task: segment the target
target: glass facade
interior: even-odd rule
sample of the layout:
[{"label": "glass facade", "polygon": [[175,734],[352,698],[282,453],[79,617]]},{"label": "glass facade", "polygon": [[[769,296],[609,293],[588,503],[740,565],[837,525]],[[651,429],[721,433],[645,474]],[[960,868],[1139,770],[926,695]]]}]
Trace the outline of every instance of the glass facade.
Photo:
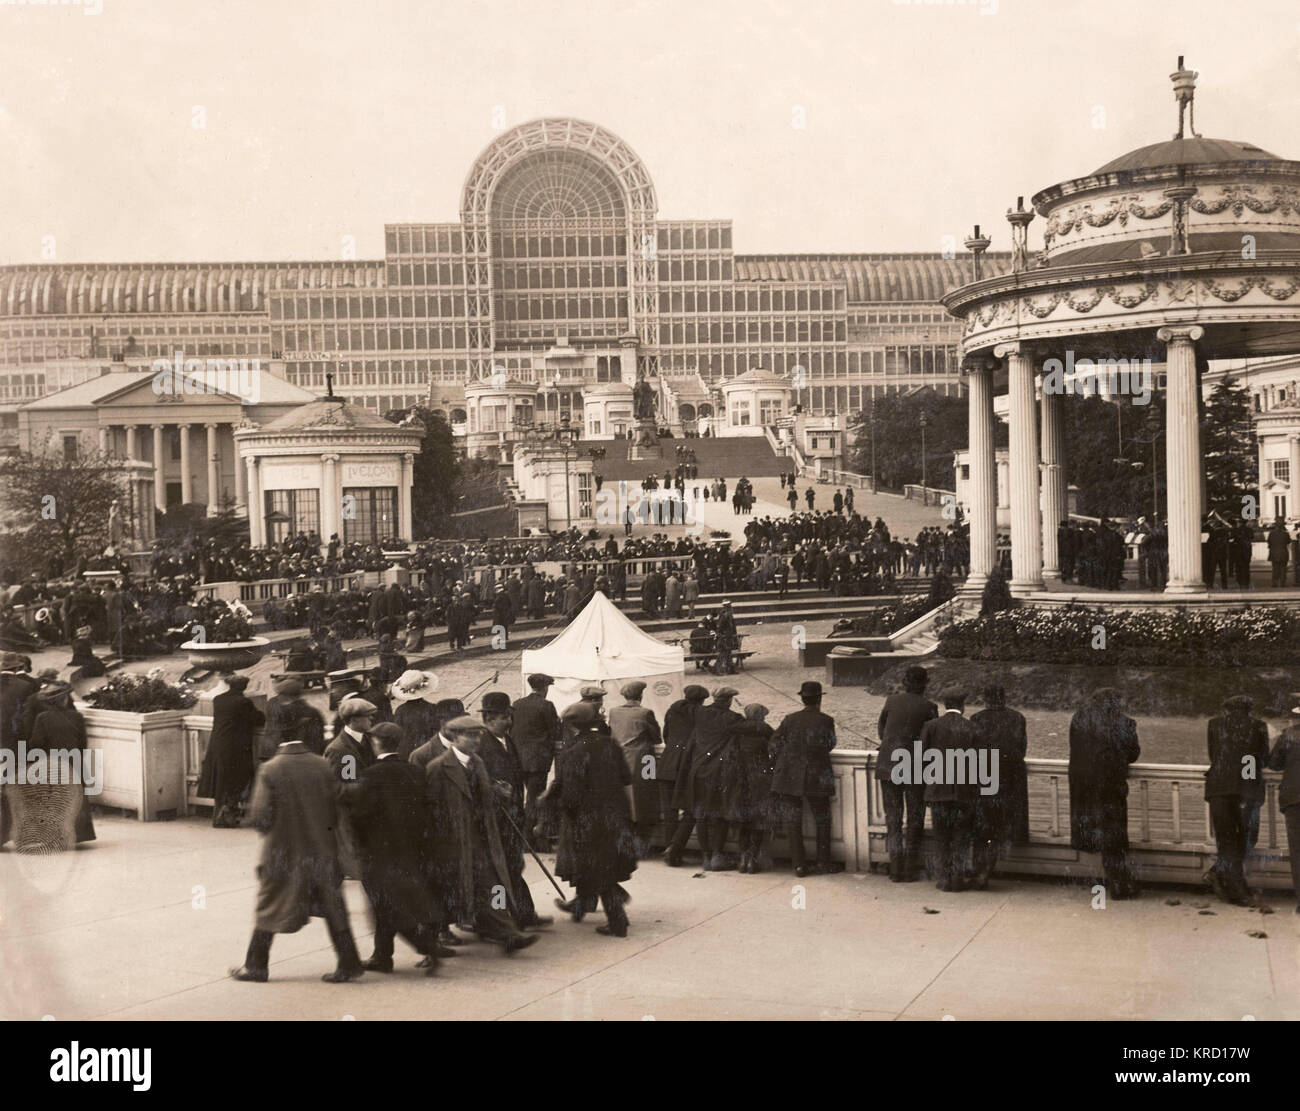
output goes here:
[{"label": "glass facade", "polygon": [[393,487],[374,487],[360,488],[353,487],[343,489],[343,542],[378,543],[398,536],[397,504],[397,489]]},{"label": "glass facade", "polygon": [[[969,279],[966,262],[938,254],[736,255],[729,220],[659,220],[653,184],[636,155],[611,133],[583,121],[547,119],[507,131],[483,152],[467,178],[459,222],[388,225],[383,259],[324,263],[0,266],[0,411],[71,384],[88,359],[220,356],[281,360],[289,382],[323,392],[329,373],[336,393],[378,412],[437,399],[435,407],[455,407],[458,389],[500,364],[522,381],[537,381],[536,357],[561,341],[597,358],[596,381],[631,381],[637,371],[673,378],[700,375],[708,385],[758,367],[794,377],[798,402],[814,414],[858,409],[874,394],[926,385],[945,393],[960,392],[957,353],[961,327],[936,302],[946,290]],[[543,392],[536,419],[580,410],[578,382]],[[1009,256],[989,253],[984,266],[990,276],[1008,268]]]}]

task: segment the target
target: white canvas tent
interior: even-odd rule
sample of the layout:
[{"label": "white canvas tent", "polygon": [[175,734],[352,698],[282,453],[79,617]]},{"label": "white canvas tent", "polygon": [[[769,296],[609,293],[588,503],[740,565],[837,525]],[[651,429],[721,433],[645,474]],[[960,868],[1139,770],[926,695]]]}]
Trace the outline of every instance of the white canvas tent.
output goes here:
[{"label": "white canvas tent", "polygon": [[555,678],[548,696],[560,711],[579,699],[582,685],[599,684],[606,690],[606,705],[620,705],[619,689],[630,679],[641,679],[647,684],[642,704],[653,710],[661,723],[668,707],[682,696],[684,681],[684,653],[682,647],[666,645],[640,629],[598,590],[589,603],[554,640],[542,648],[522,652],[522,681],[527,694],[527,676],[540,672]]}]

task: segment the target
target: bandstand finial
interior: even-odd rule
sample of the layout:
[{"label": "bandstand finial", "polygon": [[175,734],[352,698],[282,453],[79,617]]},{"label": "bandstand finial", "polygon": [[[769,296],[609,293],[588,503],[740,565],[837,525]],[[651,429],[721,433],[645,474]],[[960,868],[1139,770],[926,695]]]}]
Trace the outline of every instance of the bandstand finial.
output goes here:
[{"label": "bandstand finial", "polygon": [[1185,137],[1184,119],[1186,116],[1186,126],[1193,138],[1201,138],[1200,134],[1195,131],[1194,122],[1194,101],[1195,85],[1198,73],[1184,67],[1184,56],[1178,56],[1178,69],[1170,75],[1179,109],[1178,131],[1173,138],[1180,140]]}]

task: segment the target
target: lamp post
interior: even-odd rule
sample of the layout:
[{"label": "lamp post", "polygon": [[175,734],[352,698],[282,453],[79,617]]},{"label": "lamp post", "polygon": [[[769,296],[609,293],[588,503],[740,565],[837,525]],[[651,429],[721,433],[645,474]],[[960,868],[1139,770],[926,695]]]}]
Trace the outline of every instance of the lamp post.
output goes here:
[{"label": "lamp post", "polygon": [[574,443],[577,438],[577,430],[572,428],[570,415],[566,412],[561,414],[559,428],[555,431],[556,439],[563,451],[565,468],[566,531],[572,529],[571,508],[570,471],[569,463]]},{"label": "lamp post", "polygon": [[928,423],[927,414],[921,413],[919,421],[921,436],[921,455],[922,477],[923,505],[928,506],[927,464],[926,451],[926,430]]}]

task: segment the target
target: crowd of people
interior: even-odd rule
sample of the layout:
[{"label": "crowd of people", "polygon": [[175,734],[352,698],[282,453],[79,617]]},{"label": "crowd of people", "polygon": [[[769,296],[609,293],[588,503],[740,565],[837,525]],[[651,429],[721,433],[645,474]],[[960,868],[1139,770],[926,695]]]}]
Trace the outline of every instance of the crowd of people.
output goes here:
[{"label": "crowd of people", "polygon": [[[555,873],[575,889],[555,902],[575,922],[603,906],[605,935],[627,936],[627,881],[663,835],[662,860],[681,867],[694,833],[704,870],[755,873],[771,867],[771,838],[784,833],[796,877],[842,872],[830,849],[835,721],[821,709],[822,687],[813,680],[800,685],[798,708],[774,726],[763,703],[735,706],[736,688],[688,685],[660,720],[643,702],[645,681],[626,682],[618,705],[605,706],[606,690],[591,684],[561,714],[547,696],[553,678],[532,674],[529,694],[513,701],[500,690],[482,695],[476,716],[458,699],[438,698],[432,675],[410,670],[394,681],[382,703],[362,686],[342,697],[333,741],[300,726],[306,715],[273,711],[284,724],[275,755],[258,773],[249,819],[265,834],[256,929],[237,979],[266,980],[270,937],[301,928],[310,913],[325,916],[339,958],[332,982],[394,969],[393,937],[401,933],[431,972],[472,933],[511,952],[532,943],[552,919],[538,914],[523,873],[528,853],[556,852]],[[984,890],[1007,849],[1029,841],[1026,721],[995,683],[983,691],[984,709],[966,716],[967,691],[951,687],[929,700],[927,669],[913,665],[880,711],[876,771],[884,806],[890,881],[905,884],[928,876],[942,892]],[[1300,842],[1300,724],[1285,731],[1272,746],[1249,698],[1237,696],[1208,724],[1206,792],[1219,852],[1205,882],[1226,902],[1252,903],[1243,867],[1258,837],[1263,780],[1243,769],[1271,767],[1284,772],[1280,800],[1292,845]],[[1070,831],[1073,848],[1098,856],[1109,897],[1126,900],[1141,893],[1128,847],[1127,775],[1140,753],[1136,726],[1117,692],[1103,688],[1088,698],[1069,724]],[[348,928],[339,888],[345,875],[361,879],[377,923],[374,954],[362,963]],[[972,752],[996,753],[991,782],[961,772]],[[228,720],[253,721],[241,693],[231,692],[217,710]],[[922,776],[915,752],[945,771]],[[815,829],[811,856],[803,838],[805,813]],[[251,778],[246,751],[237,757],[239,777]],[[292,708],[301,697],[290,689],[276,696]]]}]

